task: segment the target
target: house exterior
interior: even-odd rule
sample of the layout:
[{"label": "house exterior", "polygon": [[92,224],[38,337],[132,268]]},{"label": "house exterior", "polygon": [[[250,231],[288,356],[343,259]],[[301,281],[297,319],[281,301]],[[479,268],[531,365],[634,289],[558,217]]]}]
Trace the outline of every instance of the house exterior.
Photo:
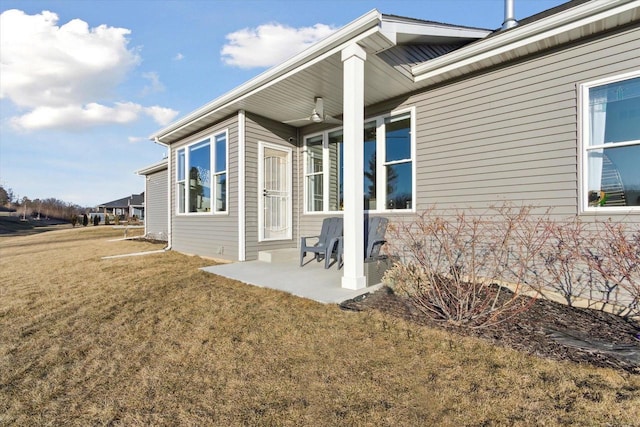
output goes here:
[{"label": "house exterior", "polygon": [[145,214],[145,236],[151,239],[166,241],[168,240],[168,217],[169,211],[168,202],[168,169],[167,158],[161,161],[153,164],[139,170],[135,173],[145,178],[145,204],[144,208]]},{"label": "house exterior", "polygon": [[393,16],[371,11],[310,48],[153,134],[150,139],[168,148],[168,240],[173,250],[235,261],[256,260],[260,251],[299,246],[299,237],[317,234],[324,217],[340,215],[344,218],[344,263],[342,287],[356,289],[367,286],[362,257],[364,217],[381,214],[393,221],[408,219],[434,205],[445,213],[455,208],[480,211],[495,203],[516,202],[550,209],[558,218],[576,214],[588,221],[600,217],[640,224],[640,0],[574,0],[521,21],[514,28],[492,31]]},{"label": "house exterior", "polygon": [[121,216],[124,220],[135,216],[140,219],[144,219],[144,209],[145,193],[139,193],[141,194],[136,194],[112,201],[101,204],[97,206],[98,211],[107,214]]}]

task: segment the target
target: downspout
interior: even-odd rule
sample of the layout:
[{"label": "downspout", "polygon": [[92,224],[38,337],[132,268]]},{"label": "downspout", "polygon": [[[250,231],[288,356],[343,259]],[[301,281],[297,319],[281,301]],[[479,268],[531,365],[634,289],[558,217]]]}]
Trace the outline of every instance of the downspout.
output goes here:
[{"label": "downspout", "polygon": [[165,143],[161,142],[158,137],[155,137],[154,140],[157,144],[167,147],[167,206],[168,210],[167,217],[167,240],[168,238],[167,246],[162,250],[167,251],[171,250],[172,246],[172,213],[171,206],[172,208],[171,193],[171,176],[172,178],[171,169],[171,165],[172,151],[170,145]]},{"label": "downspout", "polygon": [[505,0],[504,9],[504,21],[501,28],[503,30],[509,29],[514,27],[519,24],[515,18],[514,5],[514,0]]}]

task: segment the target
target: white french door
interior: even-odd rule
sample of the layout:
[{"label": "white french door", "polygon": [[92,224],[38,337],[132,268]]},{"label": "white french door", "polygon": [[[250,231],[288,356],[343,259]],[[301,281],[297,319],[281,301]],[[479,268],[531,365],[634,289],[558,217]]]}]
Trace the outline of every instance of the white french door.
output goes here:
[{"label": "white french door", "polygon": [[259,235],[259,241],[276,240],[286,240],[292,238],[292,204],[291,199],[292,185],[291,174],[292,168],[291,164],[292,150],[285,147],[259,142],[258,182],[259,198],[259,213],[258,217]]}]

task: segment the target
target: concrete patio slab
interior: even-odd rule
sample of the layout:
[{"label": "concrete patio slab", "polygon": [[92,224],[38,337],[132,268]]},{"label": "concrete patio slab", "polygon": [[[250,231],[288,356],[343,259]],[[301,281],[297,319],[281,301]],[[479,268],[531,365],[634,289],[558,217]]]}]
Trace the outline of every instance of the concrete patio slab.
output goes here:
[{"label": "concrete patio slab", "polygon": [[305,265],[301,268],[295,260],[286,260],[273,262],[255,261],[250,261],[216,265],[202,268],[202,270],[252,285],[262,287],[284,291],[294,295],[323,303],[339,303],[376,290],[383,285],[379,284],[358,290],[345,289],[341,287],[342,270],[338,270],[335,264],[329,269],[323,269],[324,263],[316,261],[308,257]]}]

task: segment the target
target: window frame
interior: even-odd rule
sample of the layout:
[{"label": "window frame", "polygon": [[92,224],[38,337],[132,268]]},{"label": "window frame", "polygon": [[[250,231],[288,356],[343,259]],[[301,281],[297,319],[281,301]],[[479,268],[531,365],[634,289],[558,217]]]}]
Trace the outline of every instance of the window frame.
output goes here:
[{"label": "window frame", "polygon": [[640,146],[640,140],[635,140],[596,145],[590,146],[590,140],[591,134],[590,130],[589,91],[593,88],[636,78],[640,78],[640,70],[636,70],[626,73],[618,74],[578,84],[578,88],[579,100],[578,99],[580,124],[579,141],[579,213],[584,214],[593,214],[602,213],[611,214],[640,213],[640,206],[589,206],[589,184],[588,155],[589,151],[607,148],[616,148],[628,146]]},{"label": "window frame", "polygon": [[[303,159],[304,161],[303,172],[304,202],[304,213],[324,213],[327,205],[327,193],[326,189],[327,179],[325,178],[326,167],[325,161],[326,155],[326,148],[328,144],[328,132],[318,132],[304,136]],[[308,179],[311,177],[317,178],[315,177],[322,176],[322,210],[309,210],[309,206],[308,204],[310,195],[309,192]],[[309,171],[308,145],[307,141],[321,137],[322,168],[320,172]]]},{"label": "window frame", "polygon": [[[229,134],[228,129],[216,132],[200,137],[193,141],[180,146],[175,149],[176,164],[175,169],[175,214],[178,216],[198,216],[229,215]],[[207,142],[209,146],[209,170],[210,202],[208,211],[200,212],[189,212],[189,196],[190,188],[187,184],[187,179],[190,161],[190,148]],[[218,192],[215,186],[216,181],[216,177],[223,174],[226,175],[225,187],[224,210],[216,211],[216,201],[218,196]],[[217,139],[224,134],[225,148],[225,168],[221,171],[215,171],[216,165],[216,145]],[[180,153],[183,152],[184,162],[182,168],[184,178],[180,181]],[[182,198],[180,194],[180,185],[184,185],[184,193]]]},{"label": "window frame", "polygon": [[[416,108],[413,106],[392,111],[382,115],[373,116],[364,119],[363,124],[375,122],[376,136],[376,199],[384,202],[377,204],[375,209],[363,209],[368,213],[415,213],[417,192],[416,185]],[[320,132],[314,132],[303,137],[303,174],[304,178],[303,187],[303,214],[310,215],[341,214],[344,210],[329,210],[330,202],[330,176],[329,135],[343,130],[342,126],[327,129]],[[411,163],[411,207],[403,209],[388,209],[386,201],[386,174],[387,166],[404,163]],[[322,136],[323,153],[322,157],[323,165],[322,175],[323,183],[323,209],[319,211],[309,210],[307,180],[308,173],[307,166],[308,162],[307,153],[307,140]],[[386,120],[391,118],[400,117],[407,114],[410,121],[410,158],[386,162]]]}]

